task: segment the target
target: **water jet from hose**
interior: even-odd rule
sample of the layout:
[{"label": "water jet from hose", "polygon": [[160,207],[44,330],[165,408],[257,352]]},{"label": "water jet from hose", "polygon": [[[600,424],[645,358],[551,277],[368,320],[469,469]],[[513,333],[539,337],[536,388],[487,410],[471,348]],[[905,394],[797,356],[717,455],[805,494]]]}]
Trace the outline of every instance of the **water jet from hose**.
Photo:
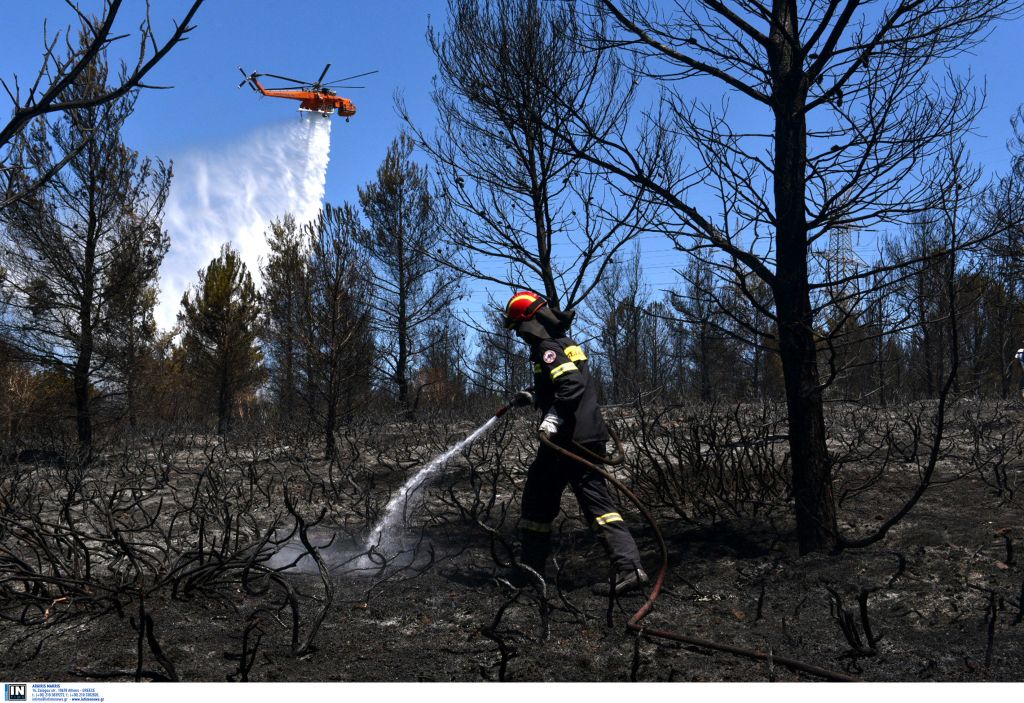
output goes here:
[{"label": "water jet from hose", "polygon": [[365,544],[366,556],[360,560],[359,568],[370,568],[379,567],[402,552],[405,548],[402,538],[401,529],[408,515],[422,503],[425,488],[439,470],[447,464],[449,460],[484,435],[512,405],[506,405],[469,435],[429,462],[409,479],[387,504],[382,517],[371,531],[370,535]]}]

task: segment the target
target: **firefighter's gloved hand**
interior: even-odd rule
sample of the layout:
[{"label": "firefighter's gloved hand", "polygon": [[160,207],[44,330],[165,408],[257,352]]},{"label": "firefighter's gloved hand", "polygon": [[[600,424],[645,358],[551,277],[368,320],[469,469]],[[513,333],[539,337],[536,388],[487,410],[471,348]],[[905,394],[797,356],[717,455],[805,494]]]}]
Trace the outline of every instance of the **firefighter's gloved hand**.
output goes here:
[{"label": "firefighter's gloved hand", "polygon": [[512,405],[515,407],[526,407],[534,405],[534,396],[530,389],[522,389],[516,393],[512,400]]},{"label": "firefighter's gloved hand", "polygon": [[550,437],[555,434],[562,423],[562,419],[558,415],[553,412],[550,412],[545,415],[539,427],[539,431]]}]

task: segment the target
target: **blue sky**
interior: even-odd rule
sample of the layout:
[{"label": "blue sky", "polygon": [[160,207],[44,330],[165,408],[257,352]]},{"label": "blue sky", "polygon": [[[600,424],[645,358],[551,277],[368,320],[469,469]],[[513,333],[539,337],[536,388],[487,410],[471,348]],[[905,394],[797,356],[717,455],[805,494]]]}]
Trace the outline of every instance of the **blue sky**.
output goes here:
[{"label": "blue sky", "polygon": [[[149,83],[173,86],[173,90],[144,92],[124,133],[125,142],[146,154],[167,159],[192,148],[217,145],[275,121],[293,119],[297,105],[289,101],[259,98],[247,88],[235,89],[241,77],[237,68],[315,80],[326,63],[333,64],[328,77],[339,78],[375,69],[381,72],[357,82],[367,88],[349,92],[359,112],[348,124],[337,118],[333,131],[332,156],[326,194],[331,201],[355,198],[355,186],[370,180],[401,125],[392,105],[395,90],[404,91],[410,104],[426,118],[430,114],[429,91],[435,63],[424,38],[429,15],[444,19],[444,1],[359,2],[348,0],[294,3],[264,0],[208,0],[199,11],[194,32],[150,73]],[[66,27],[72,15],[62,0],[34,0],[30,2],[4,2],[0,36],[0,75],[7,79],[16,72],[24,82],[34,75],[42,45],[42,21],[49,17],[51,30]],[[169,34],[171,18],[181,16],[190,3],[185,0],[161,0],[153,3],[152,16],[163,36]],[[122,11],[121,31],[133,32],[142,0],[129,0]],[[118,43],[129,55],[137,48],[131,38]],[[101,3],[85,0],[82,7],[98,7]]]},{"label": "blue sky", "polygon": [[[434,112],[429,95],[436,64],[425,38],[429,18],[443,27],[447,8],[445,0],[346,0],[287,2],[264,0],[209,0],[199,11],[194,32],[153,71],[148,82],[174,86],[173,90],[144,92],[124,133],[125,143],[145,154],[169,160],[197,150],[214,149],[274,123],[295,120],[295,103],[258,97],[247,89],[235,89],[241,77],[237,67],[314,80],[327,62],[333,64],[329,76],[336,78],[375,69],[381,72],[358,81],[367,88],[348,92],[359,112],[349,123],[334,118],[325,198],[334,204],[356,199],[356,187],[371,180],[388,147],[403,125],[394,110],[394,92],[401,91],[417,123],[432,125]],[[987,87],[987,104],[970,144],[974,155],[994,175],[1009,166],[1004,143],[1010,134],[1009,118],[1024,99],[1024,72],[1017,69],[1024,19],[1000,25],[976,53],[958,62],[958,71],[969,67]],[[41,53],[43,19],[49,19],[51,31],[65,28],[73,18],[63,0],[34,0],[30,2],[4,2],[0,34],[0,76],[9,81],[16,73],[24,84],[34,77]],[[642,237],[644,256],[652,259],[644,269],[649,283],[656,289],[669,287],[675,280],[668,242],[654,234]],[[171,18],[183,15],[187,0],[161,0],[153,3],[152,13],[161,36],[168,35]],[[144,2],[128,0],[120,31],[133,32]],[[487,295],[478,287],[470,303],[483,305]],[[131,38],[120,43],[129,56],[136,48]],[[98,7],[99,1],[84,0],[83,8]],[[865,253],[874,250],[871,242],[860,242]]]}]

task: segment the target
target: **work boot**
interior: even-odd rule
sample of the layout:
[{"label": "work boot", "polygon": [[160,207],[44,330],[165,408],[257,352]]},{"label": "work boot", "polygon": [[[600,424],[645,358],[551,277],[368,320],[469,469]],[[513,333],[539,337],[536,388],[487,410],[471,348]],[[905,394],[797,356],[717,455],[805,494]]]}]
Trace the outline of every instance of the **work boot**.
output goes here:
[{"label": "work boot", "polygon": [[[634,569],[620,571],[615,575],[614,588],[614,594],[617,596],[640,588],[648,583],[648,577],[642,568],[636,568]],[[605,580],[594,585],[592,591],[594,594],[607,597],[611,591],[609,580]]]}]

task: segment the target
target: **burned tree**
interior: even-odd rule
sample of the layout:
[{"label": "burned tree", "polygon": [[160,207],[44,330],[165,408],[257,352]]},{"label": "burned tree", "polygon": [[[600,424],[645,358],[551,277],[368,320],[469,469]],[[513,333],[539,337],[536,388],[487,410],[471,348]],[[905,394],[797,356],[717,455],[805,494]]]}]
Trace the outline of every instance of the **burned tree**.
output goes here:
[{"label": "burned tree", "polygon": [[[78,16],[82,41],[76,46],[70,40],[72,29],[46,38],[42,66],[25,94],[16,76],[12,85],[0,80],[13,106],[11,119],[0,129],[0,177],[5,179],[0,197],[0,210],[34,192],[67,165],[86,147],[92,136],[88,131],[78,135],[78,140],[64,148],[62,158],[40,165],[23,163],[23,154],[17,139],[34,119],[62,116],[70,111],[98,107],[106,103],[121,100],[140,88],[154,88],[143,83],[147,75],[194,27],[191,23],[203,0],[195,0],[166,42],[158,45],[148,12],[139,28],[140,49],[134,67],[123,65],[118,81],[85,95],[72,89],[86,71],[97,72],[111,44],[130,35],[118,35],[113,30],[124,0],[105,0],[99,17],[88,17],[76,4],[68,3]],[[69,48],[66,55],[60,55],[58,48],[63,38]]]},{"label": "burned tree", "polygon": [[327,206],[316,220],[303,229],[307,239],[302,310],[300,384],[312,414],[323,431],[327,458],[336,456],[335,431],[341,419],[349,417],[369,395],[373,360],[375,356],[371,325],[370,291],[371,279],[366,270],[366,262],[359,254],[355,239],[361,228],[356,210],[347,203],[340,208]]},{"label": "burned tree", "polygon": [[[9,307],[0,324],[0,330],[25,360],[65,373],[72,380],[78,441],[84,456],[90,455],[93,441],[93,402],[97,396],[119,391],[115,380],[130,385],[131,360],[153,329],[145,323],[154,303],[152,289],[169,241],[160,224],[170,178],[169,168],[141,157],[121,141],[121,128],[134,109],[135,95],[99,102],[94,99],[109,92],[107,63],[101,54],[75,75],[75,81],[64,89],[62,99],[87,106],[65,112],[54,122],[37,121],[18,137],[18,152],[29,170],[52,174],[44,184],[37,184],[0,212],[8,236],[0,245],[5,277],[2,283]],[[14,178],[29,187],[27,175]]]},{"label": "burned tree", "polygon": [[266,359],[271,391],[280,416],[287,424],[296,421],[300,394],[301,341],[305,322],[304,294],[307,289],[303,237],[293,217],[289,215],[278,221],[273,222],[267,236],[270,251],[267,263],[262,269],[263,288],[262,325],[262,338],[267,352]]},{"label": "burned tree", "polygon": [[647,211],[641,192],[620,200],[621,192],[591,174],[580,157],[560,151],[545,125],[564,126],[577,110],[586,111],[596,132],[580,148],[586,150],[617,130],[632,96],[630,86],[619,84],[622,73],[608,53],[580,51],[576,41],[581,26],[572,3],[453,0],[449,2],[449,26],[445,32],[430,31],[429,39],[439,64],[439,81],[433,97],[440,114],[436,135],[416,135],[434,160],[443,195],[453,217],[446,230],[455,255],[450,263],[475,279],[515,287],[537,288],[554,308],[572,309],[586,298],[616,254],[642,227]]},{"label": "burned tree", "polygon": [[[638,147],[607,133],[578,109],[570,123],[546,122],[560,149],[633,183],[666,208],[665,229],[682,247],[704,252],[737,273],[755,275],[770,287],[787,403],[798,537],[802,552],[829,550],[837,544],[837,527],[823,412],[823,380],[818,373],[819,343],[813,299],[827,284],[815,282],[814,243],[834,228],[888,224],[927,209],[944,186],[938,169],[925,178],[927,168],[948,139],[966,131],[978,109],[976,95],[964,80],[953,77],[936,86],[930,68],[977,45],[992,23],[1017,12],[1021,3],[997,0],[966,4],[944,0],[894,1],[869,9],[858,1],[797,3],[793,0],[740,3],[708,2],[681,4],[670,14],[635,0],[597,0],[597,15],[612,22],[612,31],[595,30],[596,45],[634,54],[642,63],[636,79],[653,79],[663,91],[660,111],[649,114],[637,131],[644,139]],[[692,78],[716,81],[727,95],[743,103],[744,116],[707,106],[686,92]],[[710,215],[689,190],[704,183],[721,202],[720,214]],[[684,168],[679,149],[683,142],[694,152],[698,166]]]},{"label": "burned tree", "polygon": [[369,225],[356,231],[357,240],[372,267],[374,279],[369,298],[373,303],[375,324],[381,348],[394,351],[380,356],[387,381],[393,388],[399,405],[406,411],[414,411],[415,390],[411,388],[412,374],[429,342],[425,337],[425,326],[447,315],[458,296],[457,276],[441,262],[446,259],[438,225],[437,204],[430,190],[426,169],[411,160],[414,144],[411,138],[403,134],[392,143],[374,181],[359,189],[359,200]]}]

